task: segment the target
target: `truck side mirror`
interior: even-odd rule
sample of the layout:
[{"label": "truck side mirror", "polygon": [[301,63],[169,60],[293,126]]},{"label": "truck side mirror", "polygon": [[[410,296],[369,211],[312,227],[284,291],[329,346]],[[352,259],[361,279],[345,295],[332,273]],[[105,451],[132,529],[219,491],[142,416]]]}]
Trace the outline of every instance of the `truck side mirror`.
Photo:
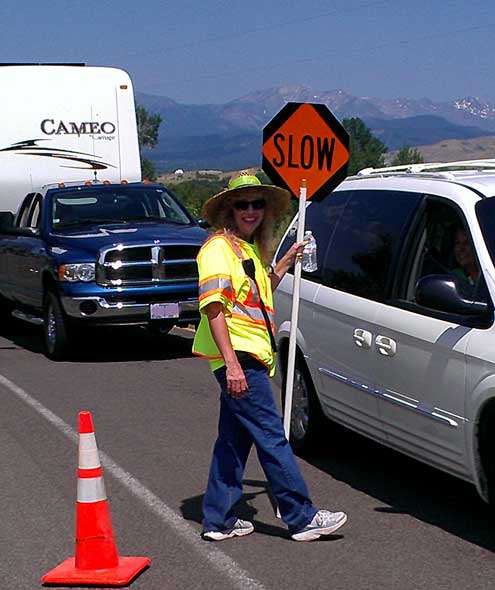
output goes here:
[{"label": "truck side mirror", "polygon": [[14,214],[11,212],[0,212],[0,232],[4,233],[8,233],[13,230],[14,220]]}]

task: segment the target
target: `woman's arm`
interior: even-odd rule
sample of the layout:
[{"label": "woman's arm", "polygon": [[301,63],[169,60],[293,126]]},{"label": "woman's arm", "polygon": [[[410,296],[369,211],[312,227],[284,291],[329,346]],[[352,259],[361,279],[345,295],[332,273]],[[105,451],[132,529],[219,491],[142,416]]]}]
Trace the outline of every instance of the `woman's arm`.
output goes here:
[{"label": "woman's arm", "polygon": [[226,368],[226,372],[227,388],[231,396],[236,399],[242,397],[247,392],[248,388],[245,376],[234,351],[231,342],[227,324],[225,318],[223,305],[219,302],[212,302],[205,307],[203,311],[207,316],[212,336],[225,362]]},{"label": "woman's arm", "polygon": [[307,242],[302,242],[298,243],[294,243],[277,263],[274,268],[270,276],[272,291],[275,291],[286,272],[294,265],[297,257],[302,258],[302,251],[306,243]]}]

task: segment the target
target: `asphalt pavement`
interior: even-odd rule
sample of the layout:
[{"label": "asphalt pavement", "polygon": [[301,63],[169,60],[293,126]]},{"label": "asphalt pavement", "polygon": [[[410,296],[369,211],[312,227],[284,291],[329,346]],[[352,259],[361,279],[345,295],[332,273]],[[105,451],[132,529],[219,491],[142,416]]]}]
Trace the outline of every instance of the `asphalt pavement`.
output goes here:
[{"label": "asphalt pavement", "polygon": [[245,538],[210,544],[200,539],[201,503],[217,421],[218,391],[205,361],[191,356],[191,331],[177,330],[165,337],[151,339],[143,330],[114,330],[87,337],[71,361],[56,363],[43,356],[40,330],[16,323],[0,333],[0,460],[1,482],[0,573],[6,589],[29,590],[41,587],[40,576],[74,553],[74,528],[77,458],[77,416],[82,409],[92,412],[119,555],[150,556],[152,565],[129,584],[134,590],[245,589],[330,588],[334,590],[374,589],[387,590],[451,589],[476,590],[493,587],[495,526],[488,509],[471,485],[441,473],[330,424],[327,445],[317,456],[298,458],[313,499],[319,507],[348,511],[350,521],[333,536],[310,544],[291,541],[282,522],[276,517],[265,478],[253,452],[245,475],[245,492],[238,515],[253,521],[257,532]]}]

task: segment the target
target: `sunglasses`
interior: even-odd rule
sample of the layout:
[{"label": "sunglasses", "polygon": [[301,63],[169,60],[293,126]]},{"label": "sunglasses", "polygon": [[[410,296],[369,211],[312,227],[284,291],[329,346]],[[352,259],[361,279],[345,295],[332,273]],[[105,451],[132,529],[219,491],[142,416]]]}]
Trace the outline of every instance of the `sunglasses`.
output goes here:
[{"label": "sunglasses", "polygon": [[261,210],[265,208],[266,202],[264,199],[257,199],[255,200],[240,200],[234,201],[232,205],[234,209],[239,210],[246,211],[251,206],[253,210]]}]

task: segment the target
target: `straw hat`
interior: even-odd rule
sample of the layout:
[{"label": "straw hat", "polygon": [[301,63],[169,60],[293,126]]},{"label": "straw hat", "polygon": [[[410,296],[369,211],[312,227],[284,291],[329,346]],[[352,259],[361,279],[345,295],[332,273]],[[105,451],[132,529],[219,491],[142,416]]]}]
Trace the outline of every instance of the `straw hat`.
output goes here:
[{"label": "straw hat", "polygon": [[257,177],[246,172],[241,172],[230,180],[228,187],[213,196],[204,203],[202,209],[202,216],[211,226],[215,227],[220,212],[224,208],[230,205],[236,197],[241,197],[246,193],[266,198],[265,214],[273,219],[279,218],[288,210],[290,202],[290,192],[284,189],[271,185],[264,185]]}]

